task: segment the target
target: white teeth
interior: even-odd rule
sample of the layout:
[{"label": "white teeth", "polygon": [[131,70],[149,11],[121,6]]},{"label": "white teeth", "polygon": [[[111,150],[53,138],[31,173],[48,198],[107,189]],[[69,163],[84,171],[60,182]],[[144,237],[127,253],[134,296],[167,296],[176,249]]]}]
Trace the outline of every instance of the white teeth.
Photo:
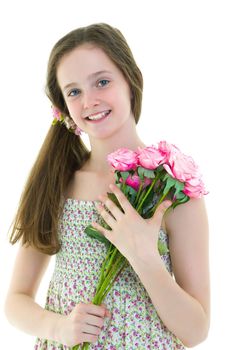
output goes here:
[{"label": "white teeth", "polygon": [[104,117],[108,114],[110,113],[110,111],[107,111],[100,113],[96,115],[87,117],[88,119],[92,120],[96,120],[100,119]]}]

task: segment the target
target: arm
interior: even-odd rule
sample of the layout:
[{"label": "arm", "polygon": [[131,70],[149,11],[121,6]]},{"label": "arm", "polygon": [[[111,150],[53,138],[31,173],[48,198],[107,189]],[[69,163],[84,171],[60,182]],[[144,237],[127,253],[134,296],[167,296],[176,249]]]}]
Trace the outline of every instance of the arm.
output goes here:
[{"label": "arm", "polygon": [[77,304],[69,315],[62,315],[46,310],[41,307],[34,301],[39,284],[46,268],[49,262],[50,256],[44,254],[30,247],[20,247],[15,263],[12,279],[5,304],[5,312],[8,319],[12,325],[27,333],[41,338],[53,340],[68,346],[72,346],[84,342],[96,342],[103,326],[105,318],[111,316],[105,305],[98,306],[91,303],[86,304],[82,303]]},{"label": "arm", "polygon": [[130,262],[146,289],[159,315],[163,322],[188,348],[196,345],[205,339],[208,333],[210,313],[209,271],[208,242],[208,223],[203,199],[191,199],[190,201],[177,207],[165,215],[165,223],[166,229],[169,235],[169,244],[171,257],[175,280],[171,276],[156,251],[153,258],[137,257],[133,258]]},{"label": "arm", "polygon": [[44,254],[30,247],[20,247],[16,259],[12,277],[5,304],[5,313],[10,323],[14,326],[30,334],[44,338],[56,340],[55,337],[55,330],[58,320],[63,316],[45,310],[36,303],[35,303],[34,299],[42,277],[50,260],[50,256]]}]

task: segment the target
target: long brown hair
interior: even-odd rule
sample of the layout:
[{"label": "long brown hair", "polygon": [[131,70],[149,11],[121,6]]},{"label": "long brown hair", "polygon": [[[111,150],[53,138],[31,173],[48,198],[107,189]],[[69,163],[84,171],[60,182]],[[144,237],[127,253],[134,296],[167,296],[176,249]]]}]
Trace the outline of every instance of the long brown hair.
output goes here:
[{"label": "long brown hair", "polygon": [[[80,137],[68,131],[64,125],[56,124],[50,128],[30,173],[21,196],[16,216],[14,220],[10,241],[14,245],[20,238],[23,244],[31,245],[40,251],[51,255],[59,252],[60,246],[57,232],[58,226],[58,219],[62,209],[62,197],[74,172],[82,167],[86,160],[90,157],[90,153]],[[47,75],[47,79],[45,91],[52,104],[58,108],[63,114],[69,116],[69,113],[57,80],[57,68],[60,61],[63,56],[82,44],[91,43],[103,50],[113,62],[121,71],[129,85],[131,92],[131,109],[137,125],[140,116],[141,110],[143,83],[142,75],[135,61],[132,53],[123,35],[119,30],[104,23],[97,23],[71,31],[56,43],[51,52],[48,64]]]}]

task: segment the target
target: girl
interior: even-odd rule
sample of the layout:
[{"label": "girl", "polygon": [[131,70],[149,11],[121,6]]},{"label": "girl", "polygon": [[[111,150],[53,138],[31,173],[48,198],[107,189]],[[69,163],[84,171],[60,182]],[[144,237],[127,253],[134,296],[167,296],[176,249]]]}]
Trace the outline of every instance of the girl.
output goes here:
[{"label": "girl", "polygon": [[[143,220],[116,186],[108,187],[114,184],[114,176],[107,162],[107,155],[119,148],[125,147],[133,150],[147,145],[140,139],[136,129],[141,110],[143,80],[129,47],[120,31],[106,24],[100,23],[74,30],[58,41],[52,51],[49,59],[46,92],[53,105],[57,119],[64,115],[64,123],[57,123],[51,127],[32,170],[22,196],[11,235],[11,243],[21,242],[5,306],[6,314],[10,322],[24,331],[37,336],[35,349],[71,349],[74,345],[90,341],[90,349],[182,349],[194,346],[206,338],[209,326],[208,224],[203,199],[194,199],[163,215],[170,202],[163,202],[150,220]],[[101,225],[102,218],[109,222],[112,229],[107,237],[127,259],[129,264],[118,277],[102,305],[98,306],[91,303],[101,266],[106,254],[105,245],[88,237],[84,232],[85,227],[93,221],[102,233],[108,235]],[[49,287],[45,309],[41,308],[35,301],[36,292],[52,254],[56,254],[56,265]],[[159,238],[168,243],[169,236],[169,253],[161,258],[155,247]],[[114,192],[124,210],[124,214],[106,197],[106,191]],[[80,135],[83,130],[90,139],[91,152],[86,148]]]}]

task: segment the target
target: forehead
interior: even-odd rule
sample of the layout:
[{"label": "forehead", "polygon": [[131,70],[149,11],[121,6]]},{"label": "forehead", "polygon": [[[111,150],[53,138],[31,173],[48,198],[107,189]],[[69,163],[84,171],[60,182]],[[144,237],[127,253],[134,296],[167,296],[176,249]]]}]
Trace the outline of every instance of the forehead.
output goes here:
[{"label": "forehead", "polygon": [[106,70],[110,71],[114,73],[121,73],[118,68],[101,48],[94,46],[90,44],[85,44],[76,48],[62,58],[58,66],[57,71],[57,77],[59,82],[63,84],[75,79],[76,80],[81,82],[85,80],[87,76],[94,72]]}]

